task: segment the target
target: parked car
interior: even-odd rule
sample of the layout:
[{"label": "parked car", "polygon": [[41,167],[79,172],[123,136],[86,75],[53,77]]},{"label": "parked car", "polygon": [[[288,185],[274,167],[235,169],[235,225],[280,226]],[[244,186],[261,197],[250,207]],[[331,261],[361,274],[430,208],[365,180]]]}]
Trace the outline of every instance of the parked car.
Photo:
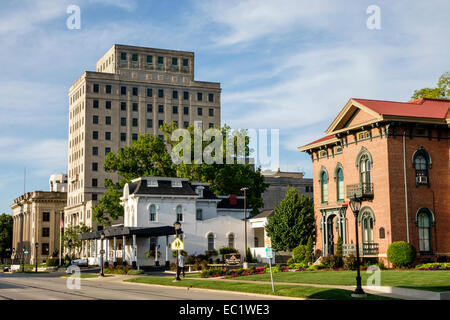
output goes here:
[{"label": "parked car", "polygon": [[86,266],[87,268],[88,264],[88,260],[86,259],[75,259],[77,260],[72,260],[71,264],[73,265],[80,266]]}]

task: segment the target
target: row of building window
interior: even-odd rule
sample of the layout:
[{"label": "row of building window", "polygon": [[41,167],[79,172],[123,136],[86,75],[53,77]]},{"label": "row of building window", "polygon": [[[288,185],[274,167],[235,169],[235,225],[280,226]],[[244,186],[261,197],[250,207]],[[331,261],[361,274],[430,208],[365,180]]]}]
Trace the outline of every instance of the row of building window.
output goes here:
[{"label": "row of building window", "polygon": [[[429,184],[428,173],[428,169],[431,163],[431,159],[427,151],[422,146],[414,153],[413,160],[413,166],[416,172],[416,184]],[[368,152],[366,152],[359,156],[358,167],[361,187],[365,188],[372,183],[371,176],[371,167],[372,169],[371,157]],[[339,164],[335,171],[336,187],[337,201],[343,201],[345,196],[344,193],[344,176],[343,169]],[[322,167],[319,178],[321,189],[321,202],[325,204],[328,202],[328,183],[329,179],[327,171]]]},{"label": "row of building window", "polygon": [[[153,110],[153,105],[151,104],[147,104],[147,112],[152,114]],[[137,112],[139,111],[137,103],[133,103],[132,106],[132,110],[133,112]],[[183,114],[185,115],[189,115],[189,112],[190,108],[186,106],[184,107],[183,108]],[[202,116],[203,114],[203,108],[201,107],[197,107],[197,115]],[[214,109],[209,107],[208,112],[208,116],[214,117]],[[122,112],[127,110],[127,106],[125,102],[121,102],[121,108]],[[158,105],[158,113],[164,113],[164,105]],[[174,114],[178,114],[178,106],[172,106],[172,113]],[[98,100],[94,100],[93,107],[94,108],[98,108]],[[94,123],[98,123],[98,116],[94,114]],[[112,117],[107,116],[106,118],[110,118]]]},{"label": "row of building window", "polygon": [[[131,87],[131,93],[134,97],[139,95],[139,87]],[[100,84],[93,84],[93,93],[100,93]],[[105,85],[105,94],[112,94],[112,85]],[[127,86],[120,86],[120,95],[127,95]],[[153,88],[146,88],[146,97],[153,97]],[[207,98],[207,102],[214,102],[214,93],[208,93]],[[158,89],[158,98],[164,98],[165,94],[164,89]],[[172,99],[178,99],[179,95],[177,90],[172,90]],[[189,96],[190,96],[188,91],[183,91],[183,100],[189,100]],[[197,101],[204,101],[202,92],[197,92]]]},{"label": "row of building window", "polygon": [[[151,65],[155,62],[153,60],[154,56],[150,55],[145,55],[145,60],[147,64]],[[137,63],[139,60],[139,54],[135,53],[131,53],[133,54],[130,54],[132,63]],[[179,64],[179,58],[177,57],[171,57],[171,65],[174,66],[178,66]],[[121,52],[120,55],[120,60],[124,62],[128,60],[128,54],[125,52]],[[165,57],[163,56],[157,56],[157,64],[160,65],[164,65],[165,61]],[[189,67],[189,59],[187,58],[181,58],[181,62],[183,67]]]}]

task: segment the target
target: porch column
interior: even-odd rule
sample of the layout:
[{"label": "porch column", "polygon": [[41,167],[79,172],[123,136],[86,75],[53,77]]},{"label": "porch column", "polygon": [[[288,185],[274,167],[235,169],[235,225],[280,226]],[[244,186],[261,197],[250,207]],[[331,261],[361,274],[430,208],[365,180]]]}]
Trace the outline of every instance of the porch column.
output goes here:
[{"label": "porch column", "polygon": [[158,257],[159,249],[158,239],[160,238],[156,237],[155,252],[155,265],[157,266],[161,265],[159,263]]},{"label": "porch column", "polygon": [[165,266],[168,267],[170,266],[169,255],[168,251],[169,245],[169,237],[170,236],[166,235],[166,239],[165,256],[166,260],[165,262]]},{"label": "porch column", "polygon": [[122,253],[122,264],[125,265],[126,263],[126,237],[127,236],[123,235]]},{"label": "porch column", "polygon": [[326,215],[324,216],[323,217],[323,230],[322,234],[323,244],[323,256],[327,256],[328,254],[328,228],[327,219]]},{"label": "porch column", "polygon": [[115,236],[113,239],[113,263],[114,267],[117,266],[117,258],[116,254],[117,246],[117,239]]},{"label": "porch column", "polygon": [[134,233],[132,236],[132,265],[133,269],[135,269],[137,268],[136,257],[136,236]]},{"label": "porch column", "polygon": [[105,249],[105,262],[108,266],[109,264],[109,239],[107,238],[105,238],[105,247],[104,245]]}]

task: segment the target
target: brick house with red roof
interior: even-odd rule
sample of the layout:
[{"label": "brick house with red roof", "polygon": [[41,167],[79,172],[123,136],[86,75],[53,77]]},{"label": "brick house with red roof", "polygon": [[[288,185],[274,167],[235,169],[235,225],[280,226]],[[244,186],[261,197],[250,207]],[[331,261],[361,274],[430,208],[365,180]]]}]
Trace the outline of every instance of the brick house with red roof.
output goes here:
[{"label": "brick house with red roof", "polygon": [[355,223],[353,214],[348,206],[348,199],[356,194],[363,200],[358,218],[360,250],[363,258],[378,258],[386,261],[387,247],[394,241],[408,241],[415,247],[420,257],[435,255],[450,255],[450,165],[449,161],[450,147],[449,137],[450,117],[450,100],[420,99],[408,102],[399,102],[359,99],[351,98],[326,130],[327,136],[298,148],[311,155],[313,166],[313,173],[316,231],[316,249],[321,250],[324,256],[335,253],[338,236],[343,239],[345,253],[355,253]]}]

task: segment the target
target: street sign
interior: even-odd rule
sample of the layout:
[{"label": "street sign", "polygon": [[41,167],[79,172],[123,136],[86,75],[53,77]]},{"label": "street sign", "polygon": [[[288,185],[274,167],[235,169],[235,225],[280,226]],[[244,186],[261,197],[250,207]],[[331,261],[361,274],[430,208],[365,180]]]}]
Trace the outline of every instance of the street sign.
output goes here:
[{"label": "street sign", "polygon": [[104,248],[103,250],[102,248],[100,251],[100,254],[104,254],[105,252]]},{"label": "street sign", "polygon": [[184,243],[178,238],[176,238],[171,244],[171,250],[177,250],[179,251],[184,250]]},{"label": "street sign", "polygon": [[271,238],[267,236],[265,236],[265,247],[267,248],[271,248]]},{"label": "street sign", "polygon": [[273,253],[272,248],[266,248],[266,257],[270,259],[273,258]]},{"label": "street sign", "polygon": [[28,251],[24,251],[24,254],[28,254],[29,252]]}]

